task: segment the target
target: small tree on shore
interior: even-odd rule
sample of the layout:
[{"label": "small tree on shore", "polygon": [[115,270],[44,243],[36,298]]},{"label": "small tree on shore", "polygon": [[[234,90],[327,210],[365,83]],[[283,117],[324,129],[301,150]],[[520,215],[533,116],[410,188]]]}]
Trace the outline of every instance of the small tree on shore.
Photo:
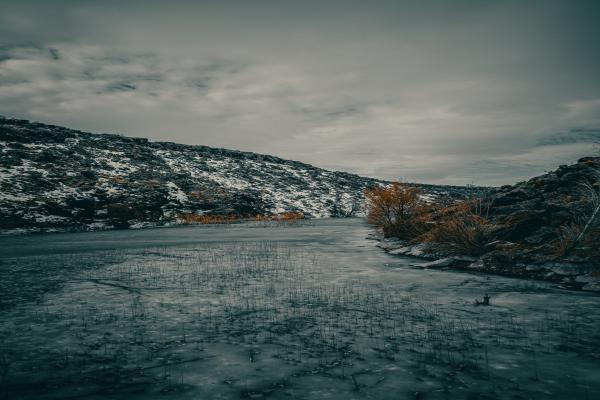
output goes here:
[{"label": "small tree on shore", "polygon": [[382,228],[385,236],[393,236],[404,239],[412,239],[423,232],[424,217],[427,213],[425,211],[425,205],[421,200],[419,196],[422,192],[420,188],[396,182],[391,185],[386,187],[375,187],[366,190],[365,194],[367,202],[368,214],[368,222]]}]

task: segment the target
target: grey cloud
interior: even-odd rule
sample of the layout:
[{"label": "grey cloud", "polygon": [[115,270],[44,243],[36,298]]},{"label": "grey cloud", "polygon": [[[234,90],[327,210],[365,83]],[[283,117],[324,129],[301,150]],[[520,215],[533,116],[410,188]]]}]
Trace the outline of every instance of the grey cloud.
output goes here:
[{"label": "grey cloud", "polygon": [[117,82],[115,83],[110,84],[105,88],[109,91],[124,91],[137,90],[136,86],[130,83],[124,82]]},{"label": "grey cloud", "polygon": [[584,129],[578,128],[580,129],[572,129],[566,132],[549,135],[542,137],[538,143],[541,145],[557,145],[570,144],[582,142],[587,143],[600,143],[600,130]]},{"label": "grey cloud", "polygon": [[0,7],[0,113],[96,131],[116,131],[136,136],[270,153],[319,165],[383,178],[448,183],[502,184],[540,172],[591,152],[589,142],[600,129],[600,62],[599,27],[600,4],[590,1],[407,2],[391,1],[298,2],[294,1],[165,2],[69,1],[43,2],[6,0]]}]

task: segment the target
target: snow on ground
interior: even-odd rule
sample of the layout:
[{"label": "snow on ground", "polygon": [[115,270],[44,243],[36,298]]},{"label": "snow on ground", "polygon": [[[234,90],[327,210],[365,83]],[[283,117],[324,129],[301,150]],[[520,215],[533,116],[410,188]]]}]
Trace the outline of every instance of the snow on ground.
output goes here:
[{"label": "snow on ground", "polygon": [[47,191],[43,193],[44,196],[62,204],[66,204],[65,202],[67,198],[71,197],[75,198],[79,198],[89,196],[95,192],[92,190],[84,191],[78,188],[72,187],[59,182],[58,187],[52,190]]},{"label": "snow on ground", "polygon": [[22,194],[15,195],[10,193],[4,192],[0,192],[0,200],[12,202],[26,202],[32,200],[34,197],[30,195]]},{"label": "snow on ground", "polygon": [[167,186],[169,193],[169,198],[173,200],[175,200],[181,203],[184,203],[188,201],[188,197],[187,196],[175,183],[171,182],[167,182]]},{"label": "snow on ground", "polygon": [[[362,190],[377,181],[348,174],[334,173],[297,162],[270,156],[197,146],[189,146],[170,143],[155,143],[108,134],[97,135],[25,121],[0,119],[2,159],[0,163],[0,206],[11,217],[4,219],[0,229],[21,228],[20,224],[31,224],[32,229],[66,228],[85,229],[89,223],[90,209],[80,215],[70,209],[70,199],[77,200],[82,206],[103,209],[116,205],[126,211],[109,216],[105,214],[107,225],[125,226],[145,222],[165,224],[178,213],[192,213],[235,214],[301,212],[310,217],[323,217],[357,210],[356,205],[363,202]],[[21,216],[32,213],[39,215],[72,215],[71,223],[64,223],[55,219],[25,219]]]},{"label": "snow on ground", "polygon": [[[171,151],[156,151],[170,167],[174,171],[180,172],[185,171],[194,177],[202,177],[225,188],[236,190],[252,189],[259,192],[264,202],[272,205],[270,212],[279,213],[294,210],[301,211],[314,217],[324,217],[330,215],[330,204],[336,200],[336,192],[327,181],[330,177],[330,173],[323,173],[316,176],[309,174],[307,170],[287,165],[270,162],[229,158],[213,159],[197,155],[184,157]],[[347,193],[341,193],[340,199],[347,208],[353,198]]]},{"label": "snow on ground", "polygon": [[68,218],[59,216],[51,215],[43,215],[35,213],[34,214],[29,216],[29,217],[33,217],[38,223],[48,223],[65,222],[69,220]]}]

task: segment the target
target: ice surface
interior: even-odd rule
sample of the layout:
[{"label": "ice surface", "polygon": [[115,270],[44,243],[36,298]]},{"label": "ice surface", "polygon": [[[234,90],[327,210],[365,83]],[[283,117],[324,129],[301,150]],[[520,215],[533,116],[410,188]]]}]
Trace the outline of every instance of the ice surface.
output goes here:
[{"label": "ice surface", "polygon": [[[232,226],[203,226],[0,238],[0,389],[7,398],[32,399],[87,398],[140,399],[296,398],[303,399],[457,399],[474,398],[589,399],[600,398],[600,334],[598,328],[600,296],[563,290],[544,283],[482,275],[410,267],[420,261],[387,254],[366,238],[371,231],[360,219],[326,220],[289,225],[252,223]],[[475,306],[487,293],[491,298],[491,306]]]}]

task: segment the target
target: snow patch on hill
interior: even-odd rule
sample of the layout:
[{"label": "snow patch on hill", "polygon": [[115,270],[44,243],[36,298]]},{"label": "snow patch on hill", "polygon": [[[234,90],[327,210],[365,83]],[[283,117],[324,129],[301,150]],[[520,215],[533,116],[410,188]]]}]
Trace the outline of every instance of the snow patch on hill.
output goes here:
[{"label": "snow patch on hill", "polygon": [[[366,188],[389,183],[348,173],[328,171],[303,163],[267,155],[216,148],[149,141],[141,138],[130,138],[113,134],[93,134],[34,122],[0,118],[0,231],[131,228],[178,223],[182,214],[244,216],[298,212],[310,218],[356,216],[364,215],[364,192]],[[424,185],[426,196],[464,195],[464,188]]]},{"label": "snow patch on hill", "polygon": [[249,215],[300,212],[309,217],[347,216],[363,214],[363,189],[383,182],[350,174],[326,171],[306,164],[270,156],[208,147],[149,142],[145,139],[130,138],[109,134],[98,135],[21,120],[0,119],[0,230],[99,229],[169,224],[178,220],[177,216],[182,213],[225,215]]}]

